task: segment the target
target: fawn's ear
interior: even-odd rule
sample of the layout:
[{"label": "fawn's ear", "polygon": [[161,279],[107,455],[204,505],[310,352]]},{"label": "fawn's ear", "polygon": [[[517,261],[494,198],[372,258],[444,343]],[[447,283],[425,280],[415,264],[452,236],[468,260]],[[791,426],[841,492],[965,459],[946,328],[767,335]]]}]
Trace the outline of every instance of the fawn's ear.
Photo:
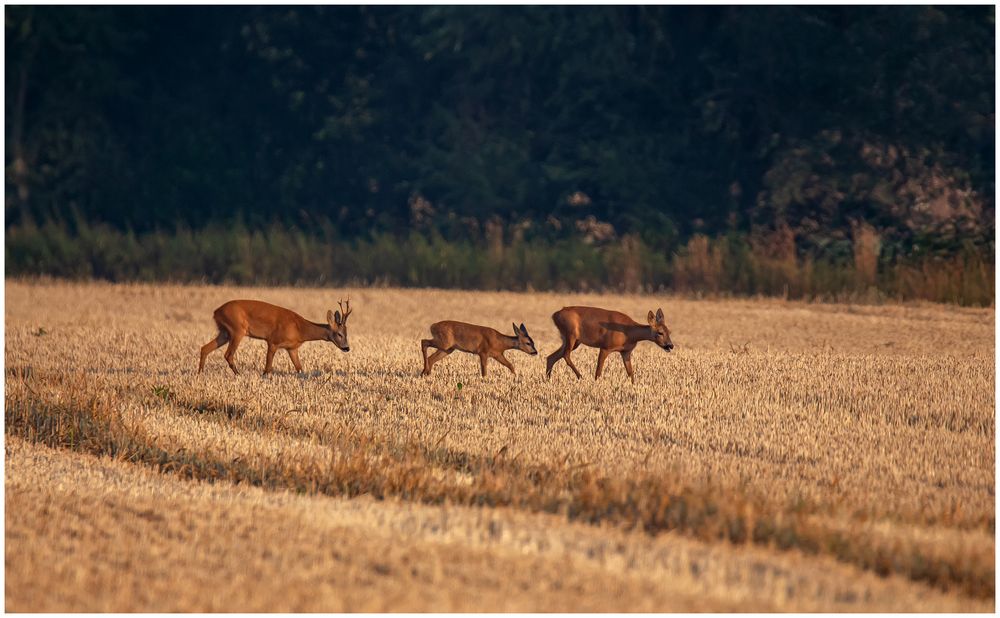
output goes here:
[{"label": "fawn's ear", "polygon": [[648,312],[647,319],[650,326],[651,326],[655,325],[656,321],[656,317],[655,317],[653,312],[651,310]]},{"label": "fawn's ear", "polygon": [[512,323],[513,330],[516,337],[519,333],[519,330],[516,324]]},{"label": "fawn's ear", "polygon": [[664,315],[661,307],[657,311],[656,315],[656,319],[657,323],[662,324],[664,323]]},{"label": "fawn's ear", "polygon": [[528,336],[528,333],[523,322],[520,326],[519,328],[520,332],[524,334],[526,336]]}]

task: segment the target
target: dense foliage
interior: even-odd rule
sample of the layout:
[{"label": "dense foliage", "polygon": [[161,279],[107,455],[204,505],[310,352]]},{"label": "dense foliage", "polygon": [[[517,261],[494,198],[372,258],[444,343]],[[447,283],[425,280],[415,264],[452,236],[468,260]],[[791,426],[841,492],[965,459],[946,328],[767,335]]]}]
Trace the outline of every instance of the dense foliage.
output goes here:
[{"label": "dense foliage", "polygon": [[240,223],[254,230],[277,224],[317,232],[315,238],[370,241],[384,233],[504,246],[526,240],[550,246],[573,237],[597,246],[631,238],[667,260],[695,236],[790,234],[797,254],[849,265],[861,239],[874,235],[879,259],[973,252],[994,261],[994,7],[673,7],[50,7],[6,6],[6,226],[55,221],[72,228],[83,222],[139,233]]}]

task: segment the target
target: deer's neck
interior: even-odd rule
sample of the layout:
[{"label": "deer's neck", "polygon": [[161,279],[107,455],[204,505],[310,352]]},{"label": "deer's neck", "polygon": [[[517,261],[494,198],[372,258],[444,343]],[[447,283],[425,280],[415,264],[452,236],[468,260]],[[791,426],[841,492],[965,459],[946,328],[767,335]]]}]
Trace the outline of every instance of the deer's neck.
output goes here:
[{"label": "deer's neck", "polygon": [[649,326],[637,324],[628,326],[624,329],[629,341],[636,342],[654,340],[654,335],[652,330]]},{"label": "deer's neck", "polygon": [[303,319],[303,323],[300,326],[300,333],[303,341],[309,341],[322,340],[326,339],[329,333],[329,326],[321,323],[314,323]]},{"label": "deer's neck", "polygon": [[507,350],[517,348],[518,344],[518,338],[513,336],[502,335],[501,340],[502,350]]}]

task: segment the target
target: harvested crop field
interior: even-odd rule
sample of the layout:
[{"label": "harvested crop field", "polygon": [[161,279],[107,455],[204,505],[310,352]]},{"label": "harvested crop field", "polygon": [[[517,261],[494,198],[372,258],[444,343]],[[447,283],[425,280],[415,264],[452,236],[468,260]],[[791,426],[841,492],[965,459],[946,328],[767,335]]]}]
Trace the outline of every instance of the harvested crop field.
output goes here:
[{"label": "harvested crop field", "polygon": [[[497,293],[382,289],[231,288],[7,281],[5,314],[6,610],[23,611],[994,611],[995,531],[994,310],[927,305],[849,306],[762,300],[688,300],[666,296]],[[211,311],[232,298],[254,298],[285,306],[316,322],[349,295],[354,312],[349,320],[350,353],[323,342],[306,343],[299,352],[306,373],[297,375],[284,351],[274,358],[276,374],[261,378],[265,347],[259,340],[242,343],[235,377],[217,350],[197,375],[198,349],[216,334]],[[662,306],[676,349],[669,354],[647,342],[635,348],[635,386],[614,354],[599,381],[592,379],[597,351],[582,346],[572,356],[585,377],[578,381],[562,361],[545,381],[545,356],[560,347],[551,313],[576,303],[619,309],[638,319]],[[478,358],[456,351],[423,377],[420,344],[431,322],[451,318],[509,331],[511,322],[526,324],[540,355],[506,352],[518,375],[492,361],[481,379]]]}]

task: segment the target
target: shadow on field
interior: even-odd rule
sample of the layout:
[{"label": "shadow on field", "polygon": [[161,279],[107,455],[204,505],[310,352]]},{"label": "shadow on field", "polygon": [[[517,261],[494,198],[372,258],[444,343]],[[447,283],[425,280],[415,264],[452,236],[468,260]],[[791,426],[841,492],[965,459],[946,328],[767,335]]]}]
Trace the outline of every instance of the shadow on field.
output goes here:
[{"label": "shadow on field", "polygon": [[309,380],[315,378],[320,378],[329,377],[329,374],[319,370],[314,370],[312,371],[301,372],[289,371],[272,371],[272,373],[266,376],[260,375],[261,379],[267,379],[273,377],[290,378],[296,378],[303,381]]},{"label": "shadow on field", "polygon": [[247,411],[245,406],[238,404],[226,403],[208,400],[198,400],[194,401],[176,400],[172,401],[178,408],[190,414],[201,416],[213,416],[224,417],[229,420],[238,420],[245,416]]},{"label": "shadow on field", "polygon": [[34,373],[34,371],[31,366],[8,366],[6,369],[6,375],[16,378],[25,379],[32,377]]},{"label": "shadow on field", "polygon": [[304,381],[316,378],[322,378],[329,377],[330,373],[319,370],[301,372],[274,370],[269,374],[265,376],[259,370],[242,368],[239,376],[234,376],[228,368],[214,372],[207,369],[201,374],[194,370],[180,370],[176,372],[160,372],[160,375],[167,373],[195,378],[200,375],[211,377],[220,374],[234,379],[246,376],[255,376],[262,379],[279,378],[297,378]]},{"label": "shadow on field", "polygon": [[419,377],[420,373],[420,369],[411,370],[376,368],[369,369],[361,368],[353,369],[349,372],[343,369],[336,369],[330,373],[340,378],[345,378],[349,376],[357,377],[385,379],[386,378],[408,378]]},{"label": "shadow on field", "polygon": [[84,368],[84,372],[90,374],[119,375],[133,375],[156,376],[166,377],[180,373],[181,375],[194,373],[189,370],[180,370],[179,372],[175,370],[141,370],[133,368]]}]

